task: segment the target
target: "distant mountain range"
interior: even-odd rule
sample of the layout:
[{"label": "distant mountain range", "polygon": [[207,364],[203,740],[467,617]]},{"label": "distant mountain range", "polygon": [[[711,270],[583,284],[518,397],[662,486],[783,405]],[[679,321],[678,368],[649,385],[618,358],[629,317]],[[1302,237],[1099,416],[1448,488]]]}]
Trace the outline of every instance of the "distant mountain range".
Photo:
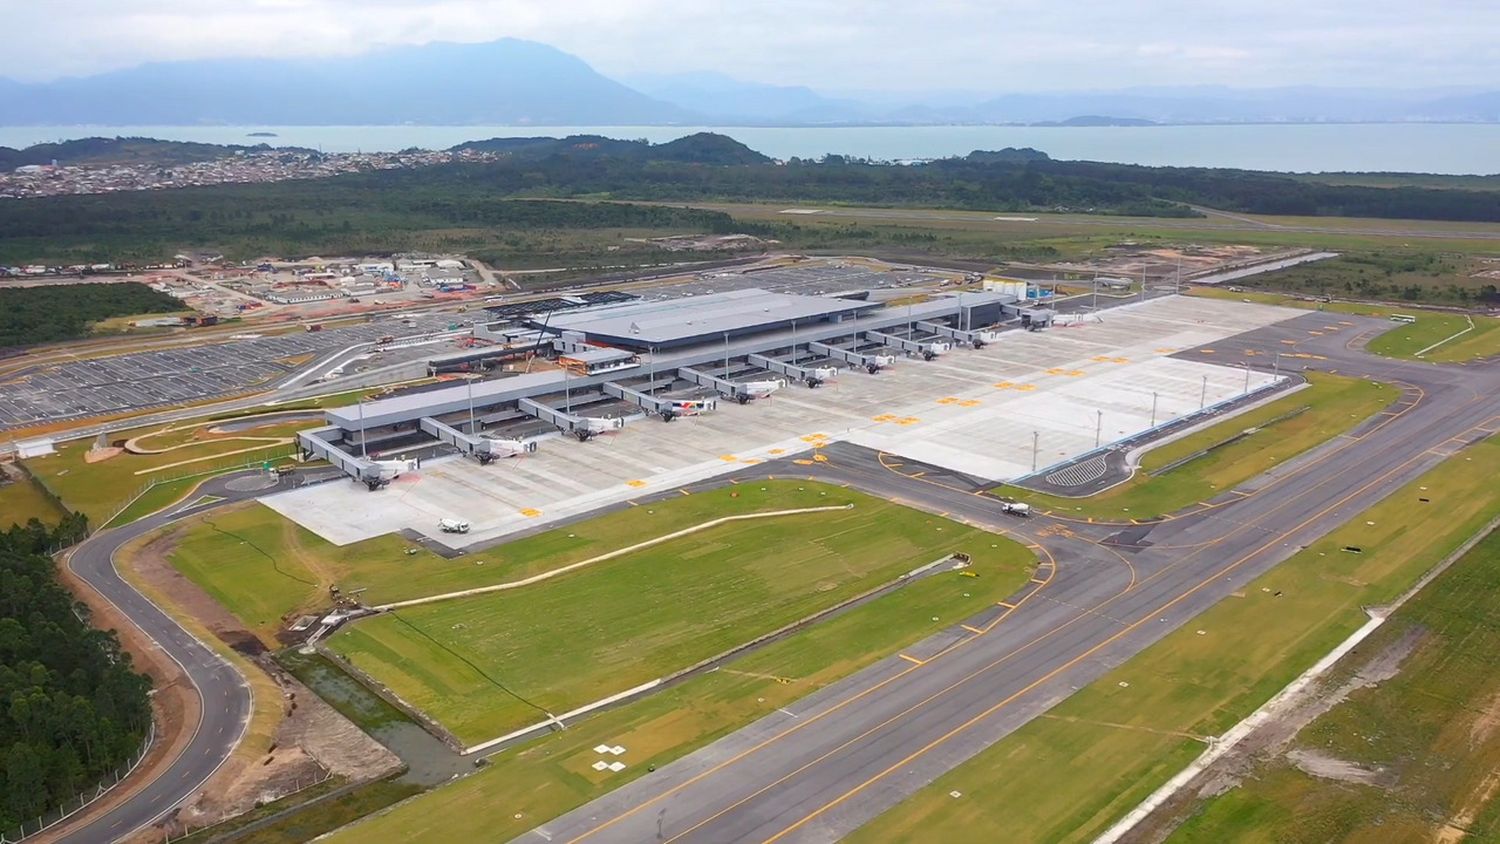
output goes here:
[{"label": "distant mountain range", "polygon": [[94,76],[34,84],[0,80],[0,123],[11,125],[60,125],[84,123],[118,125],[215,123],[265,125],[456,124],[616,125],[688,123],[696,116],[681,107],[655,99],[602,76],[578,58],[540,43],[508,39],[482,44],[433,43],[420,47],[384,50],[351,58],[237,59],[160,63]]},{"label": "distant mountain range", "polygon": [[418,47],[385,48],[353,58],[233,59],[156,63],[94,76],[32,84],[0,79],[0,125],[195,125],[372,125],[410,123],[432,125],[733,125],[942,124],[1139,125],[1166,123],[1455,121],[1500,123],[1500,92],[1474,88],[1399,90],[1298,87],[1247,90],[1208,86],[1049,93],[941,92],[914,95],[871,90],[837,97],[802,86],[761,85],[710,72],[630,77],[623,83],[603,76],[577,57],[540,43],[506,39],[478,44],[433,43]]}]

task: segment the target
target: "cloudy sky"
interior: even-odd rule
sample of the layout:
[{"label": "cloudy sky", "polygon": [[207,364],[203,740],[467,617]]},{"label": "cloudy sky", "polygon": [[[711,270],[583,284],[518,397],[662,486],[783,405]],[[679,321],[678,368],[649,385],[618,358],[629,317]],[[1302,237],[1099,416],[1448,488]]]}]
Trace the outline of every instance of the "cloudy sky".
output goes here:
[{"label": "cloudy sky", "polygon": [[224,56],[343,54],[435,41],[481,41],[508,36],[542,41],[578,55],[608,75],[714,70],[752,80],[833,90],[867,89],[1020,91],[1193,84],[1263,87],[1284,85],[1500,87],[1500,3],[1495,0],[697,0],[110,0],[0,0],[0,15],[9,36],[0,57],[0,75],[28,81],[82,75],[153,61]]}]

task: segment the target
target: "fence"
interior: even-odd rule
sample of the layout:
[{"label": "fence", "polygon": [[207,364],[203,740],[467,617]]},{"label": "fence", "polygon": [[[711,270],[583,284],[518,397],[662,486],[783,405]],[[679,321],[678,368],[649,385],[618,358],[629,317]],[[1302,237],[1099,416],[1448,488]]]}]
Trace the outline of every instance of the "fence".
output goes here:
[{"label": "fence", "polygon": [[153,747],[156,736],[155,725],[153,721],[140,748],[130,760],[107,775],[91,789],[85,790],[56,809],[39,817],[34,828],[26,821],[18,829],[0,832],[0,844],[14,844],[41,833],[68,819],[101,798],[132,773]]},{"label": "fence", "polygon": [[[248,817],[246,813],[240,813],[195,827],[178,819],[160,825],[161,844],[170,844],[191,839],[207,840],[218,837],[214,829]],[[294,780],[289,790],[256,802],[257,808],[289,798],[328,782],[334,775],[325,768],[320,774]],[[283,810],[264,817],[256,818],[244,825],[225,830],[225,834],[248,833],[254,829],[279,820],[287,811]],[[328,795],[319,795],[313,800],[292,808],[292,810],[323,799]],[[329,793],[338,793],[344,789],[340,788]],[[365,783],[355,783],[350,786],[357,787]]]},{"label": "fence", "polygon": [[283,446],[269,446],[263,451],[234,455],[233,459],[213,464],[210,468],[189,470],[184,467],[181,474],[166,473],[152,476],[120,507],[98,525],[91,527],[91,535],[114,523],[121,515],[155,487],[194,478],[206,478],[259,465],[268,462],[296,456],[298,451],[294,443]]}]

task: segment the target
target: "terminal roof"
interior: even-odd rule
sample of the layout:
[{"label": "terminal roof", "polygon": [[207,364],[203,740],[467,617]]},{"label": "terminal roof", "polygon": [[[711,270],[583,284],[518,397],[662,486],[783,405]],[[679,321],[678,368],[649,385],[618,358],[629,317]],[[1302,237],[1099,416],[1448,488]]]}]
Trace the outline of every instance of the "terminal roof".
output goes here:
[{"label": "terminal roof", "polygon": [[549,327],[556,330],[578,332],[601,341],[637,347],[684,345],[726,335],[735,336],[790,324],[841,318],[878,307],[874,302],[774,293],[754,287],[698,297],[652,302],[641,302],[551,315]]}]

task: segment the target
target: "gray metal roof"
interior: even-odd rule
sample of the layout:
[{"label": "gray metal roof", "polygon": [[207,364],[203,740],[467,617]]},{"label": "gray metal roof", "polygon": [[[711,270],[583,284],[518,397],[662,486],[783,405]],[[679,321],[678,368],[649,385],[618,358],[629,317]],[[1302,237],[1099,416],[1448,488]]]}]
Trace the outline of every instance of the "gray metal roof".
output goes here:
[{"label": "gray metal roof", "polygon": [[555,330],[575,331],[594,337],[628,340],[630,345],[651,346],[675,345],[696,339],[728,333],[734,335],[798,321],[809,321],[850,315],[878,307],[877,303],[776,293],[756,287],[698,297],[610,306],[572,313],[551,315],[549,327]]},{"label": "gray metal roof", "polygon": [[[464,383],[382,399],[325,410],[327,422],[349,431],[415,420],[423,416],[438,416],[468,408],[472,389],[472,404],[479,407],[560,391],[569,383],[575,390],[619,377],[618,372],[568,377],[567,372],[552,370]],[[1008,298],[997,294],[976,292],[943,296],[897,308],[880,308],[874,313],[836,325],[825,323],[801,328],[800,342],[831,339],[856,331],[882,330],[917,321],[955,315],[963,308],[998,304]],[[721,361],[725,350],[720,336],[720,342],[658,354],[654,365],[662,369]],[[776,330],[734,340],[729,353],[738,356],[786,344],[791,339],[788,331]],[[838,305],[838,300],[823,300],[812,297],[790,297]],[[687,303],[681,299],[656,304],[679,307]]]}]

